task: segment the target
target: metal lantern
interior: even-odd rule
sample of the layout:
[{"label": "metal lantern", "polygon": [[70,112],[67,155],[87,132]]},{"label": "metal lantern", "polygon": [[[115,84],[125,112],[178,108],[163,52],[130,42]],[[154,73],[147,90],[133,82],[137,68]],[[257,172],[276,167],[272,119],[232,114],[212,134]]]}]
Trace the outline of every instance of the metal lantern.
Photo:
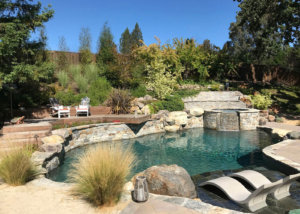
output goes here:
[{"label": "metal lantern", "polygon": [[135,183],[134,192],[134,197],[135,201],[140,202],[144,202],[148,200],[149,196],[148,186],[147,184],[146,177],[144,176],[138,176],[136,179]]}]

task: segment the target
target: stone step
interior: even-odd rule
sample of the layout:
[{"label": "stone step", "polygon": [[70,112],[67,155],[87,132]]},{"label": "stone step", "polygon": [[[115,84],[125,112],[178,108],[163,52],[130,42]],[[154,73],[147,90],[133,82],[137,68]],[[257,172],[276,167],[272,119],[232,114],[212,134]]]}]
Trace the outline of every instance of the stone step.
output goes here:
[{"label": "stone step", "polygon": [[2,136],[0,136],[0,141],[3,140],[7,140],[22,139],[35,138],[35,136],[39,137],[40,138],[46,136],[50,134],[50,130],[44,130],[40,131],[36,131],[22,132],[11,132],[7,133]]},{"label": "stone step", "polygon": [[6,149],[20,147],[25,146],[27,144],[36,144],[40,145],[41,143],[41,138],[28,138],[26,139],[21,139],[5,140],[1,140],[0,138],[0,150],[2,151]]},{"label": "stone step", "polygon": [[41,131],[51,131],[52,127],[52,125],[50,123],[46,122],[39,122],[41,123],[31,124],[24,124],[16,125],[4,126],[2,130],[2,133],[3,135],[8,133],[23,132]]}]

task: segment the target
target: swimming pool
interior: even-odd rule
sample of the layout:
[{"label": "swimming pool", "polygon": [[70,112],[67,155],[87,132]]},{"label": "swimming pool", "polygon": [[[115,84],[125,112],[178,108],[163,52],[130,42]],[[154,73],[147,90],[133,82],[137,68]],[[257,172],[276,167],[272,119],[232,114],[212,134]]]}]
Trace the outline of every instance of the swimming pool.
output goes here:
[{"label": "swimming pool", "polygon": [[[273,143],[270,135],[262,131],[219,132],[219,131],[198,128],[176,133],[172,133],[154,134],[134,139],[112,142],[104,142],[107,143],[119,143],[126,147],[131,146],[137,157],[138,162],[132,171],[130,177],[137,173],[142,171],[154,165],[167,164],[176,164],[186,169],[190,175],[192,175],[219,170],[232,170],[252,166],[259,166],[264,164],[262,156],[261,149]],[[49,173],[49,178],[55,181],[67,182],[67,176],[68,172],[71,168],[72,163],[74,163],[83,152],[96,145],[90,145],[72,150],[66,153],[65,160],[61,166]]]}]

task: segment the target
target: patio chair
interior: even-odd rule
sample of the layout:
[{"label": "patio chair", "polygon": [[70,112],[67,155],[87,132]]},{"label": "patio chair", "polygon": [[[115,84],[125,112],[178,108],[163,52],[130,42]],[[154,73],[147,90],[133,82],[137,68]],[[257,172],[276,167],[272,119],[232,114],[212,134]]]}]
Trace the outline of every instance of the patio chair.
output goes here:
[{"label": "patio chair", "polygon": [[[256,171],[252,170],[245,170],[240,172],[229,175],[231,177],[241,179],[252,186],[254,189],[258,189],[259,187],[263,185],[272,183],[271,181],[262,174]],[[275,199],[279,200],[286,197],[290,195],[290,194],[289,190],[292,183],[296,180],[300,178],[300,173],[292,175],[286,177],[282,179],[279,179],[282,181],[282,185],[278,188],[276,188],[272,194]]]},{"label": "patio chair", "polygon": [[68,106],[63,107],[65,106],[59,106],[58,111],[58,118],[61,118],[61,116],[66,116],[70,117],[70,107]]},{"label": "patio chair", "polygon": [[51,107],[50,105],[51,112],[51,116],[53,116],[57,114],[58,114],[59,106],[60,106],[59,101],[55,98],[49,98],[49,100]]},{"label": "patio chair", "polygon": [[89,107],[90,99],[87,97],[85,97],[81,99],[81,102],[79,106],[77,108],[77,106],[75,107],[76,111],[76,116],[78,116],[78,114],[82,114],[83,113],[87,115],[88,116],[89,116],[90,110],[90,105]]},{"label": "patio chair", "polygon": [[200,185],[200,186],[211,185],[216,187],[223,191],[231,200],[240,205],[245,207],[251,211],[252,212],[254,212],[258,210],[267,206],[266,201],[266,199],[267,195],[277,188],[281,186],[283,181],[281,180],[277,181],[273,183],[265,184],[261,186],[253,192],[252,193],[245,188],[240,182],[230,177],[225,176],[219,178],[210,180],[201,184]]}]

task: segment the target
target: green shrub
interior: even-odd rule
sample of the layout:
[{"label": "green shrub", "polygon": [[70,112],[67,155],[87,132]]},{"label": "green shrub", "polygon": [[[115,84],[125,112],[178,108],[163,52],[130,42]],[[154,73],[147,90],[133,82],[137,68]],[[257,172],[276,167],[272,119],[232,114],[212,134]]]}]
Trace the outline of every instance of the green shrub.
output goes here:
[{"label": "green shrub", "polygon": [[68,90],[70,91],[60,91],[54,96],[59,100],[60,104],[67,106],[75,105],[79,103],[80,103],[81,98],[84,97],[84,94],[79,95],[75,95],[72,91]]},{"label": "green shrub", "polygon": [[89,65],[85,65],[83,69],[84,69],[84,75],[86,80],[87,78],[88,83],[92,83],[94,81],[98,79],[99,75],[99,70],[97,66],[98,65],[92,64],[87,64]]},{"label": "green shrub", "polygon": [[101,77],[100,77],[91,84],[87,94],[90,99],[91,105],[95,106],[103,103],[108,97],[110,93],[112,88],[110,84],[105,78]]},{"label": "green shrub", "polygon": [[164,100],[155,102],[150,105],[152,109],[153,113],[158,112],[160,110],[177,111],[182,111],[184,108],[184,104],[181,98],[177,96],[167,96]]},{"label": "green shrub", "polygon": [[58,72],[57,77],[60,85],[64,87],[65,88],[67,87],[69,82],[69,78],[67,72],[63,71],[59,71],[61,72]]},{"label": "green shrub", "polygon": [[78,75],[81,74],[81,66],[79,65],[70,65],[68,69],[69,73],[71,74],[73,78]]},{"label": "green shrub", "polygon": [[131,92],[132,96],[137,97],[144,97],[147,93],[146,87],[142,85],[139,85],[138,87],[131,90]]},{"label": "green shrub", "polygon": [[216,83],[214,84],[213,84],[209,87],[211,87],[210,90],[213,91],[219,91],[220,89],[220,84]]},{"label": "green shrub", "polygon": [[117,202],[121,195],[127,176],[129,175],[135,160],[135,157],[130,148],[125,150],[119,144],[117,145],[100,144],[95,148],[91,148],[83,155],[79,159],[77,163],[73,164],[73,169],[69,174],[69,179],[74,185],[73,189],[74,193],[79,195],[85,198],[97,206],[102,205],[110,205]]},{"label": "green shrub", "polygon": [[126,114],[130,112],[131,102],[133,99],[133,98],[127,90],[115,89],[114,88],[110,95],[108,100],[107,103],[108,106],[111,107],[113,113],[116,114]]},{"label": "green shrub", "polygon": [[34,165],[31,161],[30,157],[31,157],[32,148],[27,147],[29,148],[20,148],[14,149],[10,151],[3,155],[0,162],[0,176],[4,181],[5,182],[11,185],[21,185],[31,180],[36,176],[37,172],[37,171]]},{"label": "green shrub", "polygon": [[268,96],[263,95],[259,94],[255,94],[257,95],[252,95],[251,97],[251,101],[255,109],[256,108],[261,110],[265,110],[269,108],[272,103],[272,99]]},{"label": "green shrub", "polygon": [[75,76],[74,79],[81,94],[82,93],[86,93],[88,89],[88,81],[86,77],[81,74],[79,74]]},{"label": "green shrub", "polygon": [[275,122],[281,123],[285,122],[282,120],[284,119],[280,117],[276,117],[275,120]]}]

